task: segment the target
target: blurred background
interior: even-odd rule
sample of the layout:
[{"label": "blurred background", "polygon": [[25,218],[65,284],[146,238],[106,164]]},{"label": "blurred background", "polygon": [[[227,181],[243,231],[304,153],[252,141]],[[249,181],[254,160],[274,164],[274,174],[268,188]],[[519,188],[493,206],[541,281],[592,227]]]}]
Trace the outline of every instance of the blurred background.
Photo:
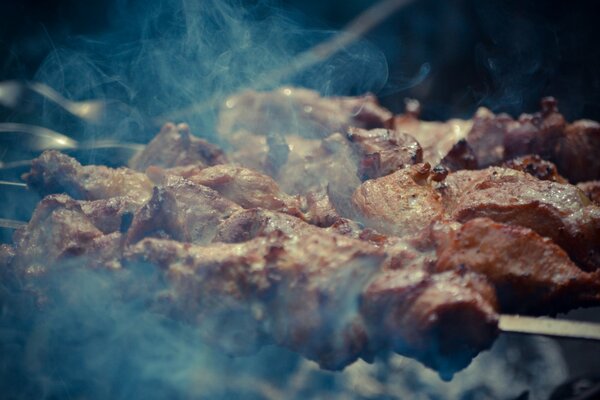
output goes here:
[{"label": "blurred background", "polygon": [[[570,119],[579,118],[600,119],[600,53],[597,46],[600,30],[597,1],[493,1],[459,0],[452,1],[423,0],[414,2],[367,35],[367,40],[383,52],[388,64],[387,83],[378,90],[382,102],[394,111],[402,111],[405,97],[421,99],[425,118],[436,119],[471,115],[478,106],[485,106],[515,115],[536,110],[541,96],[552,95],[559,99],[561,111]],[[119,42],[135,39],[135,14],[149,2],[134,0],[88,0],[25,0],[17,1],[3,0],[0,6],[0,78],[33,79],[40,70],[44,61],[54,50],[72,46],[77,37],[97,38],[109,30],[122,33]],[[374,2],[365,0],[329,1],[291,0],[278,0],[270,2],[242,1],[238,6],[257,10],[259,20],[265,9],[278,9],[281,14],[308,29],[338,29]],[[116,9],[127,10],[122,13],[115,13]]]}]

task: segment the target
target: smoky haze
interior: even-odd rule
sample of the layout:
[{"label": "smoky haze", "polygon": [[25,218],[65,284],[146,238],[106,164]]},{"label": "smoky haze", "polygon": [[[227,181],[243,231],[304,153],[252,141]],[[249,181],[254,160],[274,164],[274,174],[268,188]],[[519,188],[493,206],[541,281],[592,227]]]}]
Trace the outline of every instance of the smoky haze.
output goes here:
[{"label": "smoky haze", "polygon": [[[14,21],[3,26],[1,78],[26,78],[44,82],[71,99],[101,98],[113,100],[106,125],[86,125],[60,112],[52,104],[42,103],[35,113],[22,114],[2,109],[2,118],[35,122],[84,139],[109,137],[145,143],[156,131],[154,117],[258,85],[267,90],[284,83],[310,87],[326,95],[374,92],[397,113],[408,95],[422,101],[428,119],[470,115],[479,104],[514,114],[534,110],[541,95],[556,94],[569,117],[598,117],[599,60],[583,45],[573,48],[568,44],[588,35],[588,24],[564,34],[577,20],[571,14],[560,25],[554,12],[531,19],[538,9],[481,2],[417,2],[362,40],[309,70],[263,85],[263,76],[288,64],[298,53],[336,33],[337,28],[367,6],[367,2],[353,1],[329,5],[310,1],[300,13],[301,3],[285,4],[262,1],[116,1],[106,2],[49,2],[40,12],[28,11],[25,29]],[[341,373],[325,372],[285,350],[270,346],[254,356],[231,358],[200,342],[193,327],[174,322],[148,305],[154,301],[144,292],[123,295],[122,288],[102,273],[67,268],[44,284],[51,289],[53,302],[41,311],[24,288],[0,286],[2,292],[20,295],[2,298],[0,386],[6,398],[145,398],[306,398],[310,397],[351,398],[411,397],[417,391],[427,398],[474,398],[478,394],[509,399],[530,388],[534,398],[542,398],[566,375],[556,347],[548,342],[513,343],[504,339],[448,384],[415,362],[394,355],[371,366],[360,362]],[[217,107],[210,106],[182,117],[197,135],[219,142],[214,130]],[[148,279],[148,270],[134,270],[118,284],[127,287]],[[28,4],[24,3],[4,16],[19,16]]]}]

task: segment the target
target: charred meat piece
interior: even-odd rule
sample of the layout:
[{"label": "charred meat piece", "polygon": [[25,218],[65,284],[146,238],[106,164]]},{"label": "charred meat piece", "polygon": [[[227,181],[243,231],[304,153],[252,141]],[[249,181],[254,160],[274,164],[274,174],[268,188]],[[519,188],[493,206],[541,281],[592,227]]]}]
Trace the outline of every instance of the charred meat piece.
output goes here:
[{"label": "charred meat piece", "polygon": [[466,138],[467,141],[475,156],[478,166],[481,168],[499,164],[505,157],[504,142],[506,133],[514,123],[514,120],[506,114],[500,114],[496,115],[486,108],[479,108],[473,119],[473,125]]},{"label": "charred meat piece", "polygon": [[305,89],[284,87],[271,92],[263,92],[247,91],[229,98],[225,103],[220,113],[218,128],[219,133],[227,137],[236,132],[242,130],[266,136],[273,134],[280,135],[296,134],[311,138],[324,138],[335,132],[345,132],[350,126],[368,129],[386,127],[392,116],[389,111],[379,106],[374,96],[368,95],[357,97],[321,97],[317,92]]},{"label": "charred meat piece", "polygon": [[423,152],[423,161],[435,165],[439,164],[457,142],[465,138],[471,129],[473,122],[469,120],[452,119],[445,122],[439,122],[425,121],[418,119],[418,112],[413,112],[409,102],[406,113],[395,117],[393,121],[393,129],[399,132],[405,133],[415,138],[422,148]]},{"label": "charred meat piece", "polygon": [[296,215],[301,215],[301,201],[298,196],[292,197],[281,191],[277,183],[269,176],[253,170],[228,164],[223,164],[199,170],[192,174],[188,174],[188,179],[194,183],[208,187],[217,191],[224,197],[236,203],[244,208],[252,208],[259,207],[271,210],[278,210]]},{"label": "charred meat piece", "polygon": [[525,172],[541,180],[547,180],[560,183],[567,183],[566,179],[559,175],[556,167],[552,162],[544,160],[537,155],[526,155],[507,161],[502,164],[502,167],[508,168]]},{"label": "charred meat piece", "polygon": [[505,159],[511,159],[520,156],[530,154],[536,154],[545,159],[553,160],[554,147],[559,139],[564,135],[564,130],[567,124],[564,118],[558,111],[556,100],[550,97],[541,100],[541,111],[533,114],[524,114],[507,129],[504,139]]},{"label": "charred meat piece", "polygon": [[347,136],[359,157],[359,165],[358,172],[362,180],[376,178],[387,175],[403,167],[422,162],[423,157],[423,153],[420,145],[414,138],[407,134],[387,129],[376,129],[368,130],[357,128],[349,128]]},{"label": "charred meat piece", "polygon": [[29,186],[43,195],[57,193],[65,193],[77,200],[93,200],[106,199],[114,197],[128,197],[142,204],[151,196],[153,184],[145,174],[126,168],[111,168],[96,165],[82,166],[77,160],[59,152],[50,150],[45,152],[39,157],[33,160],[30,172],[23,175],[23,179]]},{"label": "charred meat piece", "polygon": [[552,98],[543,98],[542,103],[542,111],[531,115],[527,114],[522,115],[512,129],[508,130],[505,139],[506,158],[513,158],[521,155],[536,154],[556,165],[559,173],[573,183],[598,179],[600,178],[600,160],[597,155],[600,151],[600,124],[594,121],[582,120],[568,124],[558,110],[556,100]]},{"label": "charred meat piece", "polygon": [[439,165],[449,171],[455,171],[465,169],[478,169],[478,162],[477,157],[469,144],[464,138],[455,143],[452,147],[442,159]]},{"label": "charred meat piece", "polygon": [[568,125],[565,130],[563,136],[559,137],[551,155],[549,159],[555,163],[559,171],[571,182],[580,182],[600,179],[600,123],[588,120],[580,120]]},{"label": "charred meat piece", "polygon": [[[119,268],[122,248],[122,235],[118,228],[114,230],[109,228],[110,220],[116,221],[122,218],[122,207],[110,205],[101,212],[102,204],[84,204],[72,199],[65,195],[52,195],[43,199],[37,207],[28,225],[16,231],[14,235],[15,256],[13,266],[23,274],[34,276],[43,274],[57,263],[67,264],[72,260],[85,260],[83,264],[93,267]],[[100,227],[94,223],[100,223]]]},{"label": "charred meat piece", "polygon": [[459,171],[449,174],[444,181],[436,185],[438,191],[441,196],[447,216],[461,222],[480,217],[487,217],[499,222],[530,228],[542,236],[550,238],[567,251],[572,259],[584,270],[594,270],[600,268],[600,208],[591,204],[588,198],[576,187],[572,185],[540,180],[521,171],[496,167],[491,167],[483,170],[473,171]]},{"label": "charred meat piece", "polygon": [[584,182],[577,184],[577,187],[583,191],[588,197],[592,202],[599,206],[600,206],[600,181],[591,181],[587,182]]},{"label": "charred meat piece", "polygon": [[[452,272],[430,277],[424,269],[421,274],[403,270],[390,270],[381,275],[380,267],[385,255],[380,249],[366,242],[326,232],[316,235],[314,230],[320,230],[298,220],[297,225],[289,231],[265,230],[242,243],[199,246],[147,238],[129,250],[129,259],[146,261],[161,266],[172,284],[174,307],[197,325],[206,339],[235,354],[251,352],[264,343],[275,343],[293,350],[329,369],[341,369],[361,356],[369,361],[378,353],[394,350],[421,360],[447,377],[465,366],[476,353],[489,347],[497,332],[497,319],[493,289],[471,273],[456,275]],[[464,324],[454,325],[451,321],[457,320]]]},{"label": "charred meat piece", "polygon": [[441,218],[444,212],[439,195],[430,184],[428,180],[430,164],[419,164],[398,171],[384,177],[364,182],[355,192],[351,198],[357,214],[357,219],[364,223],[366,227],[373,228],[384,234],[402,236],[415,235],[430,225],[433,220]]},{"label": "charred meat piece", "polygon": [[258,237],[240,244],[215,244],[208,246],[185,245],[176,242],[153,239],[145,239],[128,250],[128,258],[141,260],[155,264],[166,270],[166,274],[173,287],[173,299],[177,314],[184,314],[186,320],[195,322],[206,341],[214,343],[232,354],[246,354],[265,344],[275,343],[293,350],[329,369],[340,369],[356,360],[365,349],[366,341],[365,329],[357,311],[360,292],[367,281],[377,269],[383,257],[383,252],[367,243],[335,235],[290,237],[277,233]]},{"label": "charred meat piece", "polygon": [[139,171],[143,171],[150,166],[156,166],[165,168],[190,165],[195,165],[210,166],[227,162],[227,160],[222,150],[216,146],[200,138],[193,136],[187,124],[181,124],[175,125],[171,123],[166,123],[161,129],[159,133],[148,143],[142,152],[133,157],[129,164],[131,168]]},{"label": "charred meat piece", "polygon": [[168,178],[163,186],[155,187],[151,198],[135,215],[127,235],[128,243],[134,243],[145,237],[150,236],[169,238],[186,242],[205,243],[209,242],[213,239],[218,225],[234,213],[241,210],[240,206],[223,197],[214,190],[182,178],[173,176]]},{"label": "charred meat piece", "polygon": [[458,229],[451,231],[440,240],[437,247],[438,259],[436,268],[443,271],[463,268],[483,274],[495,285],[502,312],[526,314],[556,314],[576,307],[600,305],[600,272],[588,273],[582,271],[571,261],[566,253],[549,239],[542,237],[530,229],[517,226],[498,223],[486,218],[477,218],[467,222]]},{"label": "charred meat piece", "polygon": [[367,321],[371,346],[384,348],[389,347],[395,352],[418,359],[426,365],[437,370],[443,379],[450,379],[455,372],[467,366],[473,358],[482,350],[490,347],[497,334],[496,298],[493,287],[480,275],[466,271],[459,273],[452,271],[440,274],[430,274],[421,265],[413,267],[383,270],[368,286],[361,299],[361,312]]}]

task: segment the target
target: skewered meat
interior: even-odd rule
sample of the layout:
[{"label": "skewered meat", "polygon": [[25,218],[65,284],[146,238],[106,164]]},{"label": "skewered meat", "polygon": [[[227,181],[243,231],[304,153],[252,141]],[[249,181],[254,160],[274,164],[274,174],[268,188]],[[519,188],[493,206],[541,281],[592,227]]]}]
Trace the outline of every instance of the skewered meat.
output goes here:
[{"label": "skewered meat", "polygon": [[130,197],[142,205],[151,196],[153,184],[145,174],[126,168],[110,168],[103,166],[83,166],[73,158],[56,151],[46,151],[39,157],[33,160],[31,171],[22,177],[29,186],[43,195],[57,193],[66,193],[75,199],[86,200],[96,200],[122,196]]},{"label": "skewered meat", "polygon": [[132,158],[129,164],[131,168],[139,171],[143,171],[150,166],[156,166],[166,168],[171,167],[191,165],[209,166],[228,162],[222,150],[216,146],[200,138],[194,137],[191,133],[188,124],[181,124],[175,125],[171,123],[166,123],[161,129],[159,133],[146,145],[143,151]]},{"label": "skewered meat", "polygon": [[428,182],[429,170],[429,164],[418,164],[418,165],[403,169],[381,178],[364,182],[352,196],[352,202],[358,214],[357,218],[367,226],[385,234],[402,236],[418,234],[422,230],[430,225],[433,220],[441,218],[444,211],[440,200],[440,196]]},{"label": "skewered meat", "polygon": [[507,131],[515,121],[506,114],[495,115],[489,110],[485,108],[479,108],[473,119],[473,125],[466,138],[467,141],[475,156],[478,167],[483,168],[500,163],[505,158],[504,139]]},{"label": "skewered meat", "polygon": [[[113,230],[110,226],[119,224],[125,214],[123,205],[125,200],[120,204],[109,204],[102,200],[97,204],[76,201],[64,195],[51,195],[43,199],[37,207],[28,225],[16,231],[14,237],[15,253],[13,267],[24,274],[33,276],[41,274],[58,262],[68,263],[71,259],[85,257],[88,261],[89,266],[101,266],[113,268],[118,268],[120,264],[122,245],[122,234],[116,225]],[[95,222],[101,226],[96,226]]]},{"label": "skewered meat", "polygon": [[537,179],[530,175],[516,170],[493,167],[477,171],[459,171],[449,174],[445,180],[436,186],[441,196],[446,214],[451,218],[461,222],[478,217],[487,217],[496,221],[530,228],[542,236],[550,238],[567,251],[572,259],[586,271],[600,268],[600,208],[591,204],[585,195],[575,186]]},{"label": "skewered meat", "polygon": [[436,266],[438,270],[455,270],[464,268],[484,274],[495,286],[502,311],[510,313],[537,314],[553,314],[569,310],[574,306],[595,305],[600,302],[600,272],[586,273],[573,264],[563,249],[529,229],[518,226],[500,224],[484,218],[476,218],[467,222],[459,228],[441,235],[437,248],[438,258]]},{"label": "skewered meat", "polygon": [[179,177],[169,177],[163,186],[155,187],[151,199],[135,215],[127,235],[127,240],[132,243],[148,236],[164,237],[187,242],[206,243],[212,240],[219,224],[241,208],[238,204],[224,198],[217,192],[209,188]]},{"label": "skewered meat", "polygon": [[537,154],[543,158],[553,162],[557,166],[559,173],[573,183],[600,178],[600,161],[597,156],[600,151],[600,126],[597,122],[586,120],[577,121],[571,124],[567,124],[564,118],[558,111],[556,99],[546,97],[542,102],[542,111],[532,115],[524,114],[519,119],[506,133],[504,141],[507,158],[513,158],[517,156],[529,154]]},{"label": "skewered meat", "polygon": [[[432,277],[427,274],[415,274],[402,270],[388,270],[381,279],[374,278],[384,254],[368,243],[333,234],[314,235],[312,226],[299,222],[291,237],[284,233],[273,231],[235,245],[188,246],[175,242],[145,239],[129,250],[130,257],[162,265],[173,285],[175,302],[196,322],[207,337],[233,352],[245,352],[270,341],[292,349],[317,362],[324,368],[340,369],[360,356],[369,360],[376,354],[389,349],[416,357],[449,377],[457,370],[463,368],[478,351],[488,347],[496,334],[495,298],[492,290],[482,279],[468,273],[457,275],[451,272]],[[447,338],[440,348],[430,345],[427,339]],[[231,311],[240,325],[231,326]],[[466,323],[456,326],[450,322],[457,319]],[[223,330],[224,318],[229,321],[227,330]],[[252,344],[249,350],[243,344]],[[210,323],[215,319],[221,323]]]},{"label": "skewered meat", "polygon": [[503,167],[518,170],[529,174],[541,180],[547,180],[560,183],[567,183],[566,179],[559,175],[556,167],[552,162],[544,160],[539,155],[528,155],[505,161],[502,165]]},{"label": "skewered meat", "polygon": [[374,96],[368,95],[357,97],[321,97],[317,92],[305,89],[284,87],[271,92],[263,92],[247,91],[229,98],[221,110],[219,118],[218,132],[226,137],[241,130],[267,136],[271,134],[281,135],[296,134],[307,137],[318,138],[324,138],[335,132],[346,132],[350,126],[370,129],[386,127],[392,117],[391,113],[378,105]]},{"label": "skewered meat", "polygon": [[300,216],[302,205],[299,197],[292,197],[281,191],[276,182],[269,176],[244,167],[239,167],[229,164],[223,164],[198,170],[192,174],[188,174],[187,179],[197,184],[205,186],[217,191],[224,197],[236,203],[244,208],[262,207],[271,210],[279,210]]},{"label": "skewered meat", "polygon": [[362,179],[371,179],[387,175],[405,166],[416,164],[422,161],[422,150],[419,144],[414,138],[407,134],[387,129],[376,129],[368,130],[357,128],[350,128],[348,132],[348,138],[353,144],[360,158],[358,172]]},{"label": "skewered meat", "polygon": [[395,117],[393,121],[393,129],[400,132],[408,134],[416,139],[423,149],[423,161],[434,165],[438,165],[456,143],[465,138],[471,129],[473,122],[468,120],[452,119],[446,122],[439,122],[423,121],[418,118],[418,112],[414,109],[419,107],[412,102],[407,103],[406,113]]}]

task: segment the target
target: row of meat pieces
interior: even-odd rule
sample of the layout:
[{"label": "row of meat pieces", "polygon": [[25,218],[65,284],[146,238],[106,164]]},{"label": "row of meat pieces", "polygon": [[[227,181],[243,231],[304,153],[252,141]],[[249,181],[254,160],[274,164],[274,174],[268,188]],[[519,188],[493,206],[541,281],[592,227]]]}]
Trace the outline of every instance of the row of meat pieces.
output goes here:
[{"label": "row of meat pieces", "polygon": [[[450,173],[441,183],[434,180],[427,164],[418,164],[361,184],[351,199],[355,218],[366,226],[338,215],[325,194],[289,196],[282,192],[274,180],[258,172],[229,164],[206,167],[149,168],[146,174],[126,168],[112,169],[101,166],[83,166],[59,152],[45,152],[34,164],[27,180],[43,192],[67,193],[71,195],[50,195],[41,201],[28,226],[15,234],[15,247],[3,247],[3,260],[17,281],[36,286],[57,265],[72,264],[113,269],[118,274],[135,262],[149,263],[164,273],[171,289],[156,302],[177,318],[197,325],[204,337],[234,354],[244,354],[270,342],[292,349],[328,368],[341,368],[359,357],[370,361],[377,354],[392,350],[418,359],[447,376],[467,365],[471,358],[491,344],[497,333],[497,312],[552,314],[572,307],[596,304],[600,300],[598,274],[581,271],[558,245],[528,227],[525,216],[542,209],[568,236],[584,237],[581,246],[597,243],[597,237],[585,237],[587,225],[598,231],[597,208],[585,200],[574,186],[539,180],[519,171],[498,168]],[[474,207],[459,185],[475,179],[483,200],[487,189],[504,190],[506,198],[494,196]],[[511,196],[522,200],[516,205]]]},{"label": "row of meat pieces", "polygon": [[418,105],[409,102],[406,114],[396,117],[378,105],[373,97],[325,98],[308,90],[284,88],[268,93],[248,92],[227,100],[222,110],[218,130],[229,151],[193,136],[186,125],[167,124],[145,150],[131,160],[130,169],[83,165],[58,152],[47,152],[34,162],[25,181],[44,196],[27,227],[15,233],[14,246],[4,246],[0,253],[5,279],[34,292],[41,304],[52,299],[43,288],[44,278],[67,266],[109,269],[118,277],[139,263],[152,266],[168,282],[164,288],[141,275],[139,286],[157,293],[156,310],[196,325],[205,339],[233,354],[246,354],[269,342],[288,347],[330,369],[339,369],[359,358],[368,360],[389,350],[414,357],[447,376],[467,365],[472,357],[490,345],[497,334],[498,312],[550,314],[599,302],[600,212],[590,199],[598,183],[588,182],[581,186],[590,196],[568,182],[599,178],[597,165],[571,162],[573,148],[583,151],[576,161],[587,160],[597,146],[598,125],[586,120],[567,125],[552,100],[544,100],[542,112],[516,120],[481,109],[471,121],[426,122],[418,120]]}]

